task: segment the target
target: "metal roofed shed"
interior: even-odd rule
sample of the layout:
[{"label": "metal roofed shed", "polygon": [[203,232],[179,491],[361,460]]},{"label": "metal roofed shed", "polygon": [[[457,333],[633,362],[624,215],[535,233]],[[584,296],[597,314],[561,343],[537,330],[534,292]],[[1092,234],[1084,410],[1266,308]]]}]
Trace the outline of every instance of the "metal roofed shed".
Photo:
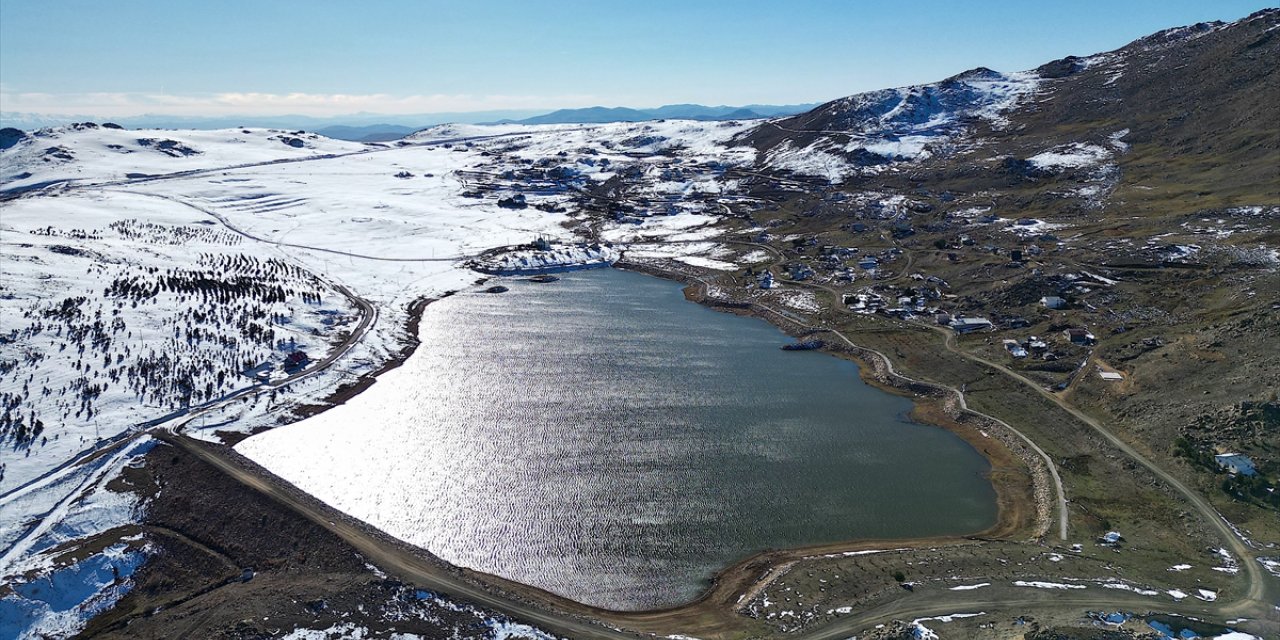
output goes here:
[{"label": "metal roofed shed", "polygon": [[975,317],[966,318],[962,317],[954,320],[950,325],[953,330],[960,334],[964,334],[982,330],[990,329],[993,326],[991,321],[985,318]]}]

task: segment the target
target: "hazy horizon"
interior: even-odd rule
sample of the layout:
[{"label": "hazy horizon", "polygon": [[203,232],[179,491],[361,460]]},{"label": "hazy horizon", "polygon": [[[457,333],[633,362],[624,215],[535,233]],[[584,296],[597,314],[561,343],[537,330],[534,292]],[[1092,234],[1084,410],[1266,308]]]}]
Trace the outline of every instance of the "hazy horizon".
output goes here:
[{"label": "hazy horizon", "polygon": [[1003,71],[1021,71],[1061,57],[1111,50],[1154,31],[1209,20],[1236,20],[1267,5],[1252,0],[1108,3],[1090,2],[1048,6],[991,1],[959,7],[939,0],[907,6],[875,6],[819,0],[778,6],[765,2],[683,4],[663,1],[633,7],[568,1],[547,6],[494,0],[480,6],[391,1],[356,10],[347,5],[307,2],[188,4],[101,4],[80,0],[55,3],[15,0],[0,5],[0,113],[64,117],[120,118],[141,116],[342,118],[514,112],[531,113],[597,106],[800,104],[817,103],[865,91],[931,82],[980,65]]}]

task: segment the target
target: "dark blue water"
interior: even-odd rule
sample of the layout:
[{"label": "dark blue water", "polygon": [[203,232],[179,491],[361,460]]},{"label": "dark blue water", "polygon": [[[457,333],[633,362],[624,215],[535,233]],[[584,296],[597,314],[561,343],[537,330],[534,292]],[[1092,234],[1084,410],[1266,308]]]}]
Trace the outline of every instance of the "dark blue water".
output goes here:
[{"label": "dark blue water", "polygon": [[239,450],[336,506],[455,563],[525,582],[591,604],[628,610],[674,605],[697,596],[716,571],[757,551],[861,538],[899,538],[976,532],[995,523],[996,507],[986,462],[970,445],[942,429],[916,424],[905,417],[911,401],[867,386],[858,378],[856,365],[818,352],[784,352],[778,347],[792,340],[763,321],[713,311],[683,300],[679,285],[635,273],[601,270],[566,274],[559,283],[541,284],[512,280],[507,294],[462,294],[430,305],[421,322],[422,345],[411,359],[343,408],[248,439]]}]

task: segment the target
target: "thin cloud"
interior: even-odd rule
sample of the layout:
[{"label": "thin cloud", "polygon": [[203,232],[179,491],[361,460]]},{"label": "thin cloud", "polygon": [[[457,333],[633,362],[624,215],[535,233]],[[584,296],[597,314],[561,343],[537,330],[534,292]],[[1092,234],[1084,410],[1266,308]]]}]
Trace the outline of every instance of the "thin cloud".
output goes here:
[{"label": "thin cloud", "polygon": [[223,116],[238,115],[253,116],[304,115],[320,117],[358,113],[407,114],[527,109],[551,109],[593,105],[599,100],[593,95],[495,95],[439,94],[425,95],[292,93],[284,94],[249,92],[231,92],[206,94],[129,93],[125,92],[64,94],[0,91],[0,110],[8,112],[48,114],[91,114],[104,117],[118,117],[157,113],[193,116]]}]

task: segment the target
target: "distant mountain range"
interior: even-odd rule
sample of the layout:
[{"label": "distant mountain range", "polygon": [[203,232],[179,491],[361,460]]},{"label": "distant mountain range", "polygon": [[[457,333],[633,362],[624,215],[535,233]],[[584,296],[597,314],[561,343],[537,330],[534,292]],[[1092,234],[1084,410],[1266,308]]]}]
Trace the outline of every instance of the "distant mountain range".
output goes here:
[{"label": "distant mountain range", "polygon": [[632,122],[660,119],[716,120],[735,120],[756,119],[794,115],[808,111],[814,107],[815,103],[794,105],[749,105],[741,107],[688,104],[667,105],[649,109],[636,109],[624,107],[594,107],[574,109],[564,109],[520,120],[504,120],[499,123],[540,124]]},{"label": "distant mountain range", "polygon": [[493,110],[472,112],[450,112],[402,115],[369,113],[360,113],[328,117],[317,117],[300,115],[262,116],[219,116],[211,117],[152,114],[115,118],[90,115],[54,115],[14,112],[0,112],[0,127],[10,127],[27,131],[79,122],[113,122],[129,129],[193,129],[202,130],[244,127],[255,127],[310,131],[340,139],[356,141],[368,141],[394,139],[426,127],[447,123],[473,124],[504,119],[524,118],[539,114],[539,110]]},{"label": "distant mountain range", "polygon": [[0,126],[27,131],[85,121],[101,122],[110,121],[130,129],[216,129],[242,127],[260,127],[311,131],[331,138],[360,142],[373,142],[394,140],[427,127],[447,123],[477,124],[510,123],[533,124],[632,122],[661,119],[722,120],[742,120],[795,115],[811,109],[815,104],[793,105],[749,105],[742,107],[677,104],[645,109],[594,107],[578,109],[564,109],[539,115],[537,111],[524,110],[435,113],[431,114],[395,115],[362,113],[324,118],[296,115],[258,117],[246,116],[217,117],[146,115],[118,118],[105,118],[87,115],[62,116],[13,112],[0,112]]},{"label": "distant mountain range", "polygon": [[424,127],[407,126],[392,124],[373,124],[361,126],[335,125],[317,129],[316,133],[330,138],[349,141],[364,142],[382,142],[400,139]]}]

